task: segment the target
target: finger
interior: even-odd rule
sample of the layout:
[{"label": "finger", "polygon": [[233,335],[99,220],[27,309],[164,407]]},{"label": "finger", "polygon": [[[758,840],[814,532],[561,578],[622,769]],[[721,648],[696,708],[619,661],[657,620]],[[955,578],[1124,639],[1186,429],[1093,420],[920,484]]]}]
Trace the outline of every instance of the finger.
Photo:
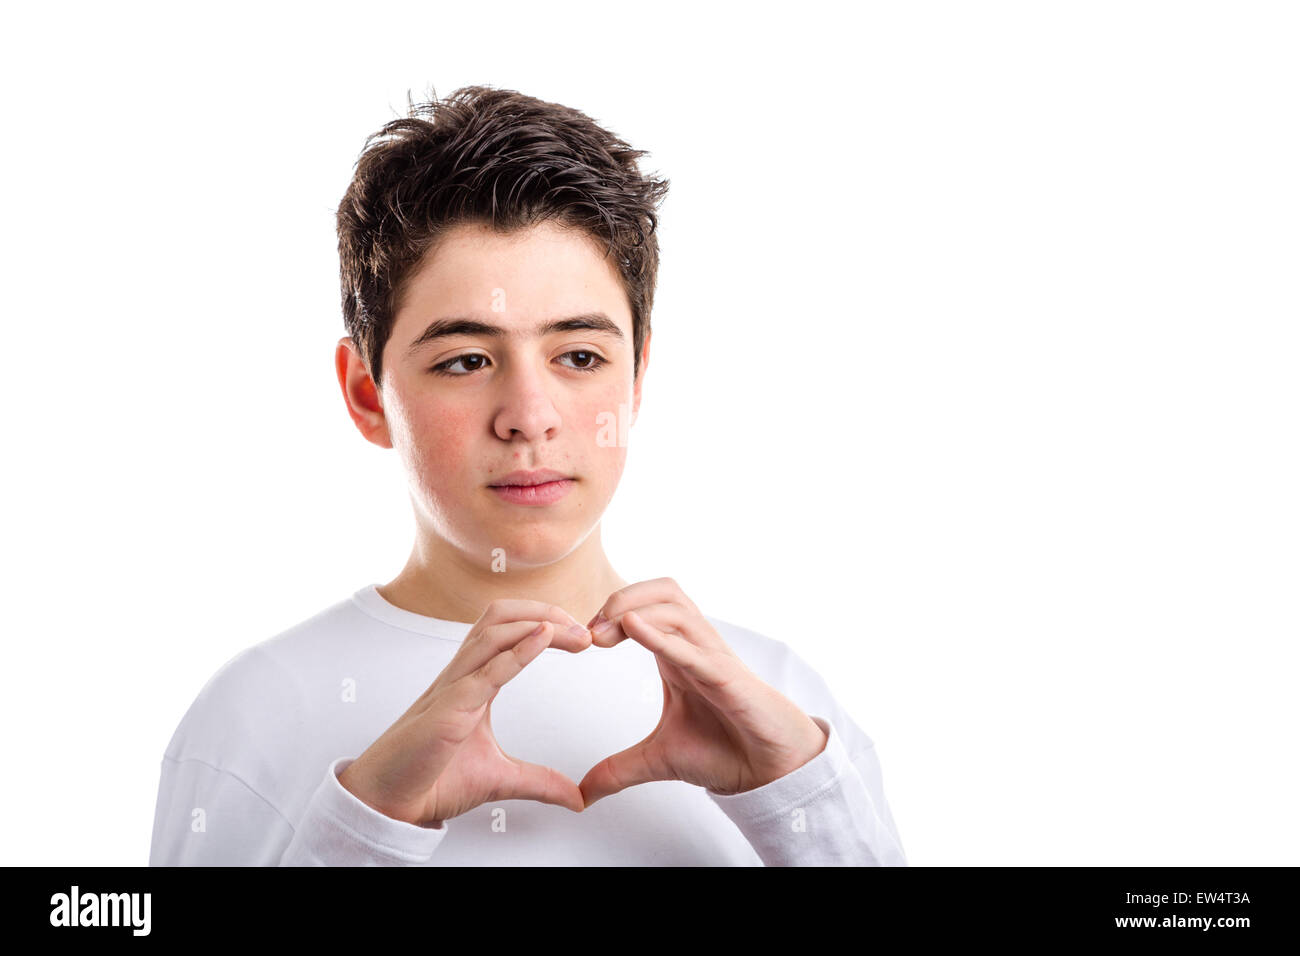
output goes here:
[{"label": "finger", "polygon": [[526,799],[565,807],[576,812],[581,812],[585,807],[583,794],[572,780],[553,768],[508,757],[517,769],[514,776],[498,788],[494,799]]},{"label": "finger", "polygon": [[549,645],[555,627],[549,622],[540,622],[536,631],[526,636],[513,646],[502,651],[478,668],[464,675],[450,684],[442,701],[447,707],[437,707],[439,711],[448,710],[477,717],[485,705],[489,703],[504,684],[516,676]]},{"label": "finger", "polygon": [[623,626],[628,637],[687,672],[690,673],[699,666],[702,652],[679,635],[665,632],[650,624],[636,611],[630,611],[622,616]]},{"label": "finger", "polygon": [[674,579],[665,577],[633,584],[613,593],[588,624],[593,631],[593,642],[599,646],[612,646],[612,643],[602,643],[601,638],[616,632],[616,627],[608,633],[596,634],[597,630],[604,621],[615,621],[626,611],[652,604],[676,604],[692,614],[700,615],[700,611],[684,592]]},{"label": "finger", "polygon": [[612,593],[593,619],[588,622],[588,626],[595,626],[599,619],[611,620],[630,609],[652,603],[676,603],[691,611],[698,613],[698,609],[681,588],[674,579],[665,577],[632,584]]},{"label": "finger", "polygon": [[583,650],[590,645],[590,636],[585,627],[568,613],[558,606],[544,602],[524,599],[496,599],[490,602],[471,631],[471,638],[476,632],[493,625],[523,621],[549,621],[553,623],[556,636],[552,646],[574,652]]},{"label": "finger", "polygon": [[[483,628],[472,640],[467,638],[440,676],[439,684],[446,685],[482,667],[499,655],[515,646],[534,631],[541,621],[535,620],[524,620],[491,625]],[[555,629],[551,626],[552,645],[559,639]]]},{"label": "finger", "polygon": [[648,738],[603,760],[589,771],[578,785],[586,807],[605,797],[646,782],[675,779],[670,770],[648,755]]},{"label": "finger", "polygon": [[[655,603],[626,609],[635,612],[644,620],[662,631],[678,633],[697,646],[719,649],[725,653],[730,653],[730,649],[710,623],[699,614],[674,603]],[[593,634],[593,645],[603,647],[612,647],[626,639],[629,635],[620,626],[622,616],[613,620],[611,627],[599,634]]]},{"label": "finger", "polygon": [[640,611],[630,611],[622,616],[623,628],[630,638],[656,655],[674,665],[693,680],[708,697],[718,703],[725,703],[725,698],[721,696],[740,672],[736,664],[741,663],[732,655],[717,655],[692,643],[680,635],[665,632],[643,619]]},{"label": "finger", "polygon": [[597,625],[597,629],[592,630],[592,645],[607,648],[613,647],[624,641],[630,636],[621,626],[624,615],[631,610],[641,611],[649,607],[666,607],[670,605],[655,605],[651,604],[627,608],[607,621],[603,621]]}]

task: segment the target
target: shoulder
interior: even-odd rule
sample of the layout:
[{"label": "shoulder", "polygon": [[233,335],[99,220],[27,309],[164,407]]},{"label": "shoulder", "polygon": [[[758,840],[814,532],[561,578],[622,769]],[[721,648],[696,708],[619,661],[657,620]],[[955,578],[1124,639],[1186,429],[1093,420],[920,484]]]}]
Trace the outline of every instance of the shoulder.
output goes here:
[{"label": "shoulder", "polygon": [[170,759],[199,759],[221,769],[226,756],[250,743],[279,722],[276,716],[300,709],[308,693],[307,672],[313,659],[319,663],[328,657],[322,646],[333,634],[346,632],[345,616],[351,603],[350,598],[238,652],[219,667],[202,686],[177,727],[164,753]]}]

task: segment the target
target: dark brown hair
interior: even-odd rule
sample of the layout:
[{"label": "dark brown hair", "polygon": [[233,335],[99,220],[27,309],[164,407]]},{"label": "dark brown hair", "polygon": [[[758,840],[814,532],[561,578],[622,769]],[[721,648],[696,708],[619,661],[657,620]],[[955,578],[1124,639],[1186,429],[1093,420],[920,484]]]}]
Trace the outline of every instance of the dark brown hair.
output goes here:
[{"label": "dark brown hair", "polygon": [[643,342],[648,334],[659,260],[655,210],[666,195],[670,181],[643,177],[635,162],[647,153],[635,150],[577,110],[508,90],[468,85],[439,102],[435,92],[425,104],[408,104],[408,116],[390,122],[367,139],[337,213],[343,317],[347,331],[365,359],[377,388],[382,380],[381,356],[400,305],[404,284],[429,250],[451,226],[480,222],[503,234],[548,220],[583,230],[606,244],[606,255],[614,254],[633,317],[634,377],[639,367]]}]

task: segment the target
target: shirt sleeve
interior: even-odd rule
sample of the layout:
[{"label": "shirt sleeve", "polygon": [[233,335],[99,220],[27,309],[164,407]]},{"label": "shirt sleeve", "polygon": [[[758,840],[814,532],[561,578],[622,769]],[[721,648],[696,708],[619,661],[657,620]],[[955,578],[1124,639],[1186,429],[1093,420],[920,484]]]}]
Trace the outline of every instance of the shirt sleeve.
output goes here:
[{"label": "shirt sleeve", "polygon": [[446,822],[436,828],[424,827],[391,818],[370,807],[341,785],[338,776],[355,758],[340,758],[331,763],[313,796],[280,862],[281,866],[402,866],[427,864],[447,832]]},{"label": "shirt sleeve", "polygon": [[426,864],[445,835],[447,827],[425,828],[389,818],[368,806],[344,788],[336,776],[355,758],[339,758],[330,764],[323,779],[295,823],[237,776],[199,760],[164,757],[149,860],[151,866],[399,866]]},{"label": "shirt sleeve", "polygon": [[810,714],[829,737],[823,752],[787,775],[753,790],[727,795],[707,793],[741,831],[766,866],[907,866],[905,854],[883,794],[880,768],[873,743],[840,711],[837,718],[849,731],[849,739],[860,745],[851,755],[834,720]]}]

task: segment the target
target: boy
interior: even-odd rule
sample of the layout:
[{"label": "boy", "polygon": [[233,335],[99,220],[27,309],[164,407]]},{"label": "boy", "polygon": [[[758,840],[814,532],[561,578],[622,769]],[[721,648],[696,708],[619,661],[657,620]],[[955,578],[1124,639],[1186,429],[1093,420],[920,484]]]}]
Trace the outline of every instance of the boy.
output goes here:
[{"label": "boy", "polygon": [[704,615],[670,578],[628,584],[615,572],[600,546],[599,520],[615,489],[626,459],[625,418],[635,421],[649,359],[650,318],[658,261],[655,211],[669,184],[640,175],[635,151],[577,111],[506,90],[470,86],[388,124],[368,140],[338,214],[345,337],[337,344],[336,370],[352,420],[368,441],[397,451],[408,473],[418,534],[406,566],[392,583],[372,586],[233,658],[211,678],[181,722],[163,758],[150,864],[274,865],[643,864],[681,865],[906,864],[871,741],[836,703],[821,678],[783,643]]}]

